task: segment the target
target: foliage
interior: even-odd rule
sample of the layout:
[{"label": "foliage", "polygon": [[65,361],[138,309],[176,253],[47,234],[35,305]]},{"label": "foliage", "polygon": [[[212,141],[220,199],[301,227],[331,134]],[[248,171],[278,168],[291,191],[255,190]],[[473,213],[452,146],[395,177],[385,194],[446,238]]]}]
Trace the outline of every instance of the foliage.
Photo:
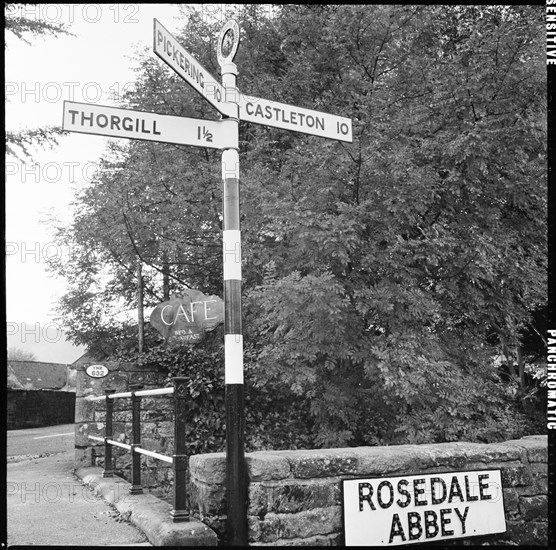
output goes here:
[{"label": "foliage", "polygon": [[5,6],[5,30],[11,32],[19,39],[29,44],[32,44],[25,38],[30,34],[34,37],[48,35],[71,34],[63,24],[58,24],[36,17],[36,11],[33,11],[34,17],[28,17],[25,15],[28,10],[25,6],[40,6],[39,4],[33,3],[7,3]]},{"label": "foliage", "polygon": [[[323,446],[335,446],[464,440],[489,441],[514,437],[539,429],[521,394],[500,379],[493,359],[502,348],[519,356],[530,332],[541,333],[537,313],[546,303],[546,72],[543,62],[542,10],[538,6],[281,5],[269,19],[253,4],[239,13],[242,42],[235,61],[239,68],[238,87],[245,93],[352,118],[355,142],[348,144],[240,122],[241,150],[244,326],[250,387],[262,389],[255,399],[278,398],[277,428],[251,408],[257,448],[272,443],[257,426],[265,426],[277,441],[298,441],[280,419],[282,396],[299,406],[295,427],[301,440]],[[92,326],[84,312],[120,298],[133,305],[133,262],[137,255],[151,270],[150,288],[153,301],[163,282],[159,272],[169,269],[176,287],[185,284],[216,293],[221,286],[220,232],[222,215],[218,152],[157,144],[132,143],[82,198],[74,226],[60,233],[83,253],[84,263],[56,267],[76,282],[69,300],[61,303],[65,313],[82,323],[77,339],[95,339],[109,321]],[[211,106],[155,60],[140,56],[136,89],[125,98],[130,107],[203,118],[214,116]],[[213,74],[218,74],[213,44],[221,23],[206,21],[192,9],[179,41]],[[183,353],[192,362],[168,367],[196,373],[194,363],[217,363],[197,349]],[[209,369],[194,376],[195,384],[217,384]],[[110,270],[108,283],[93,291],[92,282],[100,283],[100,265]],[[207,434],[222,427],[207,419]],[[99,256],[86,265],[88,250]],[[214,411],[214,402],[199,408]]]},{"label": "foliage", "polygon": [[[171,292],[186,287],[202,288],[206,293],[217,293],[222,286],[220,232],[221,228],[219,179],[220,175],[217,153],[169,144],[135,141],[123,147],[113,142],[101,163],[95,179],[90,185],[84,185],[74,204],[75,213],[72,225],[67,227],[54,224],[56,239],[73,250],[72,263],[63,263],[54,258],[49,261],[49,270],[70,280],[70,288],[59,304],[58,312],[68,325],[68,335],[76,341],[100,343],[115,327],[112,319],[118,312],[136,308],[137,276],[136,271],[137,261],[142,264],[145,307],[151,307],[168,298]],[[178,84],[156,60],[142,58],[136,90],[127,94],[128,106],[145,110],[157,105],[158,112],[187,116],[203,116],[189,105],[176,106]]]},{"label": "foliage", "polygon": [[5,131],[6,139],[6,153],[25,162],[32,157],[31,147],[42,147],[46,146],[53,147],[58,144],[58,137],[62,132],[61,127],[53,126],[48,126],[43,128],[9,131]]},{"label": "foliage", "polygon": [[[171,346],[159,345],[140,355],[133,353],[121,353],[114,356],[123,360],[132,360],[141,365],[159,365],[168,370],[168,381],[175,376],[184,376],[188,378],[187,423],[188,430],[186,441],[188,455],[224,451],[226,439],[225,422],[225,393],[222,341],[222,330],[208,335],[202,346]],[[245,446],[247,451],[270,449],[285,449],[306,448],[314,445],[309,414],[309,403],[295,395],[278,380],[268,380],[249,359],[250,353],[248,349],[246,353],[245,416]]]},{"label": "foliage", "polygon": [[[64,25],[52,23],[38,18],[25,16],[25,6],[38,6],[38,4],[27,4],[7,3],[5,7],[5,30],[15,35],[18,39],[30,44],[26,37],[30,34],[34,37],[39,36],[65,34],[72,35]],[[54,126],[40,128],[12,131],[6,131],[6,153],[24,161],[31,157],[30,147],[35,146],[41,147],[45,145],[52,147],[58,144],[57,138],[62,132],[61,127]],[[5,49],[7,45],[5,40]]]},{"label": "foliage", "polygon": [[15,361],[37,361],[37,357],[33,352],[19,348],[15,347],[8,348],[7,357],[8,361],[12,360]]},{"label": "foliage", "polygon": [[[283,6],[277,34],[283,37],[278,49],[267,52],[289,70],[275,80],[275,99],[352,117],[357,137],[352,147],[304,137],[278,137],[274,130],[260,130],[248,156],[251,163],[243,178],[248,280],[253,283],[247,299],[247,328],[260,345],[260,367],[280,374],[292,387],[310,397],[321,445],[362,444],[356,432],[363,426],[363,395],[371,396],[380,417],[363,436],[363,441],[404,442],[444,441],[457,439],[488,440],[517,435],[530,429],[519,404],[509,398],[495,376],[492,358],[501,341],[516,343],[535,308],[545,302],[545,97],[538,9],[481,7],[364,6]],[[255,82],[262,78],[258,67],[250,76]],[[496,345],[487,345],[490,334],[496,336]]]}]

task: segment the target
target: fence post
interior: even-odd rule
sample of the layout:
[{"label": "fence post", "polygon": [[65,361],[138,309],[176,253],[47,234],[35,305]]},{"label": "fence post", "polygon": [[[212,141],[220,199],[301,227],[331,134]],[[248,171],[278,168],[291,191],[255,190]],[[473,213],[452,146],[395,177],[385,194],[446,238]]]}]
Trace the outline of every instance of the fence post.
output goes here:
[{"label": "fence post", "polygon": [[174,504],[171,516],[174,522],[178,522],[189,521],[189,512],[187,508],[186,493],[187,456],[185,450],[185,419],[186,409],[185,404],[187,393],[187,378],[183,377],[173,377],[174,389],[174,452],[173,456],[174,478]]},{"label": "fence post", "polygon": [[129,491],[131,495],[139,494],[143,493],[141,482],[141,457],[140,453],[136,452],[136,447],[140,447],[141,437],[140,412],[141,412],[141,396],[136,396],[135,391],[139,390],[144,386],[137,384],[134,385],[130,385],[132,410],[132,438],[131,445],[132,461],[131,466],[132,480],[132,484]]},{"label": "fence post", "polygon": [[114,473],[112,451],[112,446],[106,441],[113,438],[113,413],[114,401],[108,397],[108,395],[114,393],[115,389],[105,389],[105,400],[106,404],[105,423],[104,452],[104,469],[101,477],[113,477]]}]

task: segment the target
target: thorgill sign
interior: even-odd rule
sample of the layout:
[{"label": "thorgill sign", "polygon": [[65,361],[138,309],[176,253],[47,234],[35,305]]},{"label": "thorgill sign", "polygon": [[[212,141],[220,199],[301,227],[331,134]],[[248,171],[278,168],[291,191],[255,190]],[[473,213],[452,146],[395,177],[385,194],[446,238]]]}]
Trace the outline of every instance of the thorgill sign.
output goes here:
[{"label": "thorgill sign", "polygon": [[499,533],[506,531],[500,470],[441,473],[373,479],[352,479],[343,481],[344,533],[346,546],[390,546],[421,543]]},{"label": "thorgill sign", "polygon": [[150,316],[150,322],[162,335],[168,341],[195,344],[204,340],[206,332],[213,330],[224,321],[224,301],[217,296],[213,295],[208,296],[197,290],[189,289],[181,293],[172,295],[170,300],[157,305]]}]

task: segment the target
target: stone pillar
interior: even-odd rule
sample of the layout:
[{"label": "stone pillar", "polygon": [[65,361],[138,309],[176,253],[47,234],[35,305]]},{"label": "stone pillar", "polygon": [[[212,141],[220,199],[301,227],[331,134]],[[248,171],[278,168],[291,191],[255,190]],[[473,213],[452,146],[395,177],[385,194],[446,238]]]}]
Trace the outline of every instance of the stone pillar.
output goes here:
[{"label": "stone pillar", "polygon": [[[92,402],[84,399],[88,396],[102,396],[106,389],[113,389],[117,392],[129,392],[133,385],[142,385],[144,390],[166,387],[167,372],[157,365],[138,366],[132,363],[104,362],[94,361],[77,366],[76,372],[75,459],[75,467],[79,468],[94,465],[104,467],[104,447],[102,442],[88,439],[88,435],[104,437],[105,423],[105,404],[104,400]],[[143,397],[140,414],[141,422],[141,446],[147,449],[171,456],[173,452],[173,400],[171,396]],[[172,466],[164,462],[143,457],[142,462],[142,485],[144,489],[163,498],[171,494],[173,477]],[[132,398],[119,398],[114,400],[113,433],[114,440],[132,444]],[[113,447],[114,463],[114,472],[131,482],[131,472],[132,454],[124,449]],[[101,364],[108,369],[108,376],[101,378],[93,378],[87,375],[86,368],[92,364]]]}]

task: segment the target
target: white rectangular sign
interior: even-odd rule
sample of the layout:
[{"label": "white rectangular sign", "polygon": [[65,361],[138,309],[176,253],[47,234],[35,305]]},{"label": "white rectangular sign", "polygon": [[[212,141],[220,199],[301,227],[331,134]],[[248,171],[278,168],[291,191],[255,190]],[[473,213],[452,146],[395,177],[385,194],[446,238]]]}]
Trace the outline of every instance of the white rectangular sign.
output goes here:
[{"label": "white rectangular sign", "polygon": [[127,138],[194,146],[222,149],[234,146],[234,136],[228,136],[228,129],[226,124],[219,121],[213,121],[153,113],[92,104],[64,101],[63,129],[67,131],[121,138]]},{"label": "white rectangular sign", "polygon": [[506,527],[500,470],[481,470],[477,471],[443,473],[377,478],[343,480],[343,501],[345,546],[392,546],[404,544],[429,542],[506,532]]},{"label": "white rectangular sign", "polygon": [[239,94],[239,119],[268,126],[276,127],[346,142],[353,142],[351,118],[334,115],[255,97]]},{"label": "white rectangular sign", "polygon": [[155,54],[167,64],[221,113],[227,116],[235,116],[235,109],[233,105],[224,103],[225,99],[225,92],[223,86],[187,52],[164,26],[158,20],[154,18],[154,26],[153,49]]}]

